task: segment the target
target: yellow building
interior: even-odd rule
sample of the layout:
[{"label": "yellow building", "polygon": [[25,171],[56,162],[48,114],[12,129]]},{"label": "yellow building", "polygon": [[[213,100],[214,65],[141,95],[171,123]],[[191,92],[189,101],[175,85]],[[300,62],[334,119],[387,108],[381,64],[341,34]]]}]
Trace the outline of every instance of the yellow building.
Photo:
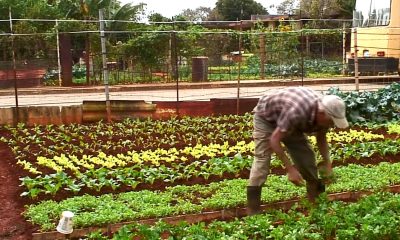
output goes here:
[{"label": "yellow building", "polygon": [[357,55],[359,62],[359,71],[363,72],[367,70],[374,72],[394,72],[399,71],[400,45],[400,0],[358,0],[356,4],[353,20],[351,51],[349,55],[349,61],[350,65],[354,60],[355,50],[357,47]]}]

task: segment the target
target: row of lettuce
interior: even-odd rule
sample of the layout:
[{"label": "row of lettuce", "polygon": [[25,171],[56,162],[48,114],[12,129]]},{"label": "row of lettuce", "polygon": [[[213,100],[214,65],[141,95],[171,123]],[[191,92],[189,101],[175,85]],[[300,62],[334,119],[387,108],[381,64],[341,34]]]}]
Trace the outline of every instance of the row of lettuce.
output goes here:
[{"label": "row of lettuce", "polygon": [[[93,226],[103,226],[109,224],[151,218],[156,218],[214,210],[218,210],[245,206],[246,200],[245,189],[247,185],[247,179],[235,179],[216,182],[205,185],[198,185],[186,186],[182,185],[169,187],[163,191],[153,191],[145,190],[128,192],[116,194],[104,194],[100,196],[94,196],[88,195],[72,197],[58,202],[49,200],[27,206],[24,214],[27,220],[40,227],[40,231],[48,231],[54,229],[59,219],[60,213],[67,209],[75,213],[74,226],[78,228]],[[391,163],[383,162],[377,165],[362,166],[353,164],[334,168],[336,181],[327,187],[327,193],[335,193],[366,190],[379,192],[391,185],[400,184],[400,163]],[[269,203],[297,198],[305,197],[305,187],[298,187],[289,182],[286,176],[278,175],[270,175],[262,194],[262,203]]]},{"label": "row of lettuce", "polygon": [[[21,178],[21,184],[24,188],[22,195],[34,198],[40,195],[54,195],[63,190],[76,194],[88,189],[100,192],[104,188],[115,190],[123,188],[134,189],[141,183],[152,184],[156,181],[171,183],[196,177],[207,179],[211,176],[222,176],[227,173],[233,175],[250,168],[254,146],[251,136],[252,128],[252,117],[250,113],[243,116],[230,115],[215,117],[181,118],[153,121],[149,119],[130,119],[109,124],[101,122],[90,125],[40,125],[29,128],[22,124],[16,127],[3,126],[5,134],[0,140],[8,144],[15,154],[18,165],[26,171],[26,176]],[[328,133],[328,140],[332,146],[332,160],[345,162],[346,159],[368,157],[376,153],[380,155],[398,154],[399,142],[396,135],[386,141],[383,135],[361,130],[344,131]],[[400,128],[397,122],[374,126],[384,130],[389,134],[397,134]],[[279,167],[281,163],[273,158],[272,167]],[[311,144],[315,147],[315,137],[310,137]],[[97,147],[91,147],[94,143]]]},{"label": "row of lettuce", "polygon": [[[49,168],[51,171],[60,172],[68,170],[78,175],[82,171],[89,170],[98,167],[103,167],[111,169],[116,167],[120,167],[148,165],[160,166],[161,165],[184,162],[185,163],[191,163],[197,160],[211,159],[218,157],[230,157],[238,155],[250,155],[254,150],[254,142],[239,141],[233,144],[226,142],[222,144],[215,143],[211,143],[207,145],[197,144],[194,146],[185,146],[179,149],[174,147],[166,149],[160,148],[153,150],[144,149],[141,151],[130,150],[125,153],[119,153],[114,156],[100,151],[94,156],[85,154],[81,157],[71,154],[67,154],[61,153],[61,155],[52,157],[37,156],[36,161],[32,163],[26,160],[17,159],[17,163],[22,166],[33,175],[38,175],[43,174],[33,164]],[[383,134],[375,134],[361,130],[360,131],[350,130],[351,131],[329,132],[327,136],[328,140],[334,147],[361,142],[379,141],[384,139]],[[315,137],[309,138],[313,146],[317,145]]]},{"label": "row of lettuce", "polygon": [[[343,239],[353,240],[364,239],[400,239],[400,195],[387,193],[377,193],[362,199],[355,203],[321,201],[318,206],[307,209],[306,215],[303,206],[294,206],[288,213],[278,210],[270,211],[264,214],[241,218],[230,221],[214,221],[208,224],[203,222],[192,224],[182,222],[176,225],[172,225],[161,221],[153,225],[146,225],[135,223],[129,224],[124,226],[111,237],[115,240],[130,239],[250,239],[308,239],[312,240]],[[99,230],[87,235],[85,239],[98,240],[110,239]]]},{"label": "row of lettuce", "polygon": [[234,115],[227,115],[215,117],[176,117],[165,120],[141,119],[135,119],[127,118],[120,122],[106,123],[102,121],[87,125],[80,124],[58,125],[37,125],[33,127],[28,127],[22,123],[15,127],[6,125],[0,127],[3,135],[0,140],[9,144],[17,159],[35,160],[36,156],[52,157],[58,156],[63,152],[81,158],[84,154],[95,156],[99,152],[103,152],[108,155],[114,155],[131,151],[154,150],[160,148],[181,148],[187,146],[203,145],[211,143],[220,144],[227,142],[234,143],[242,141],[250,142],[252,134],[252,114],[246,114],[242,116]]},{"label": "row of lettuce", "polygon": [[[38,156],[36,162],[32,163],[22,160],[18,160],[18,164],[33,176],[27,176],[20,178],[21,184],[26,190],[21,195],[34,198],[42,194],[54,195],[63,190],[76,194],[87,189],[100,192],[104,188],[115,190],[123,188],[134,189],[141,183],[152,184],[156,181],[160,181],[169,184],[182,180],[188,180],[199,177],[208,180],[211,176],[222,177],[227,174],[240,176],[241,171],[249,171],[253,159],[254,143],[241,141],[232,146],[226,142],[222,144],[198,145],[181,149],[160,149],[137,152],[130,151],[126,154],[119,154],[112,156],[101,152],[96,156],[90,156],[84,155],[80,160],[77,156],[64,154],[50,158]],[[328,138],[332,145],[331,158],[335,164],[346,164],[347,160],[361,159],[375,155],[385,156],[389,154],[394,155],[400,151],[400,139],[383,139],[383,135],[353,130],[344,132],[331,132]],[[281,167],[281,162],[274,157],[272,161],[272,169]],[[37,168],[45,168],[53,173],[43,174]],[[310,141],[315,148],[315,139],[311,137]]]}]

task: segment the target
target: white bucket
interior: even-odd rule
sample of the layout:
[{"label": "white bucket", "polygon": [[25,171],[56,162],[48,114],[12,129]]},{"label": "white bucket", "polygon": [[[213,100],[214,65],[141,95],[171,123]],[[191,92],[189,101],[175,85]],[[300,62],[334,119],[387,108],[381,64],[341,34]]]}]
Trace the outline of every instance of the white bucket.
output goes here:
[{"label": "white bucket", "polygon": [[72,219],[74,215],[74,213],[70,211],[63,211],[58,225],[56,229],[59,232],[63,234],[71,234],[73,231],[73,223]]}]

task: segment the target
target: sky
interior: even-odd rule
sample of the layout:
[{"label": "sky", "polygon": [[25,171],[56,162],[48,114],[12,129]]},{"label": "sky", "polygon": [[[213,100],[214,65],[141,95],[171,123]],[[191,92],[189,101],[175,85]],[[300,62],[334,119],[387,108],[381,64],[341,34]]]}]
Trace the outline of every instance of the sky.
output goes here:
[{"label": "sky", "polygon": [[[147,11],[157,13],[159,13],[165,17],[170,18],[179,14],[185,9],[195,9],[200,6],[214,8],[217,0],[120,0],[121,4],[131,3],[134,5],[143,2],[147,4]],[[276,14],[275,10],[268,8],[272,5],[278,5],[284,0],[254,0],[261,4],[267,9],[270,14]]]}]

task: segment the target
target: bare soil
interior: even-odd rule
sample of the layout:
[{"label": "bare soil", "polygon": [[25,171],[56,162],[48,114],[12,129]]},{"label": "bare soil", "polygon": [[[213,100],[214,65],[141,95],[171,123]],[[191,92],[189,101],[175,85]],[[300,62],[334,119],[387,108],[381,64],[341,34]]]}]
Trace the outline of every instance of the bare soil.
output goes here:
[{"label": "bare soil", "polygon": [[19,196],[21,190],[19,186],[18,171],[20,171],[13,161],[15,159],[12,153],[6,144],[0,143],[0,209],[0,239],[7,240],[20,240],[31,239],[32,233],[34,230],[33,226],[25,220],[21,214],[24,209],[24,205]]}]

